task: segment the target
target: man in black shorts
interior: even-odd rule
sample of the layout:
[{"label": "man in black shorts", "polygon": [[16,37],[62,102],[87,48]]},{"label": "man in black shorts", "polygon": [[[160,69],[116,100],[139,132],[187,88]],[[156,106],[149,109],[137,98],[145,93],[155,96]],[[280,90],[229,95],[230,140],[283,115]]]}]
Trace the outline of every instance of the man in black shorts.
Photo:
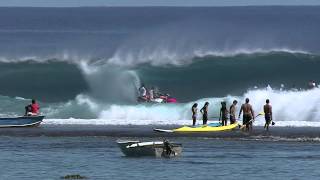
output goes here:
[{"label": "man in black shorts", "polygon": [[246,98],[245,103],[246,104],[242,104],[239,114],[239,119],[242,112],[243,110],[243,125],[246,125],[246,131],[252,130],[252,121],[254,121],[254,112],[251,105],[249,103],[249,98]]},{"label": "man in black shorts", "polygon": [[263,109],[264,109],[265,117],[265,123],[264,127],[267,131],[269,130],[269,126],[272,120],[272,106],[268,103],[270,103],[269,99],[267,99]]},{"label": "man in black shorts", "polygon": [[234,124],[236,121],[236,110],[237,100],[234,100],[232,105],[231,105],[229,110],[230,112],[230,124]]}]

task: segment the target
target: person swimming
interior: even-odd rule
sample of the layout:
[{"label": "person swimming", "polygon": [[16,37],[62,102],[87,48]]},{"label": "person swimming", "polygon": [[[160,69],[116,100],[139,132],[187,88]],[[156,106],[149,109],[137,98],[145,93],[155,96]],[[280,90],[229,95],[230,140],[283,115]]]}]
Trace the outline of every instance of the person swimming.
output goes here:
[{"label": "person swimming", "polygon": [[239,114],[239,119],[243,110],[243,125],[246,125],[246,129],[247,131],[252,130],[252,121],[256,120],[255,119],[254,114],[254,112],[251,105],[249,103],[249,98],[246,98],[245,103],[246,104],[242,104]]},{"label": "person swimming", "polygon": [[192,106],[191,111],[192,109],[192,115],[193,125],[194,127],[196,123],[197,113],[197,105],[199,104],[196,103]]},{"label": "person swimming", "polygon": [[226,106],[226,102],[221,102],[221,106],[220,110],[219,121],[222,120],[222,125],[225,126],[227,125],[227,116],[229,112],[228,111]]},{"label": "person swimming", "polygon": [[208,120],[208,110],[209,102],[206,102],[204,106],[201,108],[200,112],[202,113],[203,117],[203,125],[206,125]]}]

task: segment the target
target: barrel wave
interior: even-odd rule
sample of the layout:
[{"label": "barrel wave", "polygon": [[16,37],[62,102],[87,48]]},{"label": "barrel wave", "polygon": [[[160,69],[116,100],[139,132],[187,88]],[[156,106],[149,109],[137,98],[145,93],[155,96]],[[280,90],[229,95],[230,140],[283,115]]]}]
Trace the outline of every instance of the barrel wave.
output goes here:
[{"label": "barrel wave", "polygon": [[[42,107],[41,111],[49,117],[44,123],[63,124],[70,123],[83,124],[189,124],[191,103],[197,102],[202,106],[206,101],[210,101],[210,116],[217,116],[220,102],[224,100],[229,104],[235,99],[241,102],[249,96],[256,112],[260,112],[266,98],[270,99],[274,108],[275,118],[281,126],[295,125],[300,121],[299,125],[320,126],[319,89],[307,90],[307,83],[311,80],[319,81],[320,51],[318,44],[320,27],[318,23],[320,7],[218,7],[205,8],[153,7],[129,8],[1,8],[0,15],[0,58],[0,102],[1,115],[5,116],[22,114],[24,105],[32,98],[38,99]],[[174,104],[138,104],[136,100],[138,87],[143,83],[149,87],[153,86],[177,98],[180,103]],[[263,124],[263,119],[258,119],[256,124]],[[21,21],[20,17],[25,17],[25,21]],[[67,17],[62,22],[60,17]]]}]

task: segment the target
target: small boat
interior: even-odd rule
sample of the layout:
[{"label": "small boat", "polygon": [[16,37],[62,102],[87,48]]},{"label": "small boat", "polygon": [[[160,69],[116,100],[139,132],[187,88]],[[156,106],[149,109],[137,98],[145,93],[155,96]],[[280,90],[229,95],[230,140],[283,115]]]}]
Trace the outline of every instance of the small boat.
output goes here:
[{"label": "small boat", "polygon": [[28,127],[37,126],[41,123],[45,116],[21,116],[19,117],[14,117],[0,118],[0,128],[13,127]]},{"label": "small boat", "polygon": [[161,96],[157,97],[153,99],[148,99],[144,97],[137,97],[137,102],[142,103],[177,103],[177,99],[173,97],[167,96]]},{"label": "small boat", "polygon": [[174,143],[170,143],[167,141],[156,141],[150,142],[130,141],[118,141],[117,143],[119,146],[124,155],[131,157],[150,156],[157,157],[165,157],[169,158],[171,157],[180,156],[182,152],[182,145],[180,144]]},{"label": "small boat", "polygon": [[154,131],[159,132],[168,132],[170,133],[175,132],[180,133],[197,132],[217,132],[231,130],[236,128],[240,125],[238,123],[234,123],[226,126],[212,126],[208,125],[196,126],[184,126],[180,128],[170,130],[162,129],[154,129]]}]

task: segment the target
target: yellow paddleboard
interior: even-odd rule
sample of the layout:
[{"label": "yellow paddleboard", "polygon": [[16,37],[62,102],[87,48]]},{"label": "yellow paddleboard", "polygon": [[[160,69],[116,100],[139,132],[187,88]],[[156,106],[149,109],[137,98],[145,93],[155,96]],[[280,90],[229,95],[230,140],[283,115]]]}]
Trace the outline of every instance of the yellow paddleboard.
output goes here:
[{"label": "yellow paddleboard", "polygon": [[213,127],[211,126],[207,126],[203,125],[205,126],[196,127],[184,126],[180,128],[174,129],[171,131],[176,132],[215,132],[222,131],[231,130],[237,127],[238,127],[239,124],[237,122],[235,123],[230,125],[224,126]]}]

